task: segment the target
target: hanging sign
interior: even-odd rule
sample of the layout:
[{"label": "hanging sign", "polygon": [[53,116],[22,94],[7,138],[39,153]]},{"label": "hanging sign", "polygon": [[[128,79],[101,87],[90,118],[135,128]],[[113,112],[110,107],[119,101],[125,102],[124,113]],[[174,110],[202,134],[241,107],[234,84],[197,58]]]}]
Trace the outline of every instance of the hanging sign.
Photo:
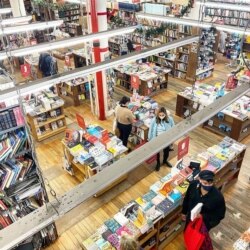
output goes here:
[{"label": "hanging sign", "polygon": [[178,143],[178,152],[177,159],[179,160],[181,159],[188,153],[189,149],[189,142],[190,138],[188,136],[186,137]]},{"label": "hanging sign", "polygon": [[22,76],[24,77],[28,77],[30,75],[31,71],[31,69],[30,64],[24,63],[26,64],[22,64],[20,68]]},{"label": "hanging sign", "polygon": [[86,128],[85,121],[83,117],[78,113],[76,115],[77,122],[79,127],[80,127],[85,130]]},{"label": "hanging sign", "polygon": [[139,88],[140,80],[138,76],[136,75],[131,75],[131,87],[134,89],[138,90]]}]

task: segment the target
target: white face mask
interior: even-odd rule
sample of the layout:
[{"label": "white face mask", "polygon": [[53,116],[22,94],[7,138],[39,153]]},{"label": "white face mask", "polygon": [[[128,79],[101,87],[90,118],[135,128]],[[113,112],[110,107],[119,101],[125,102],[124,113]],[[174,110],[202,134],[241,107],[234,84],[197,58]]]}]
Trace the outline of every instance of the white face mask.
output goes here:
[{"label": "white face mask", "polygon": [[159,119],[162,120],[166,117],[164,116],[159,116]]}]

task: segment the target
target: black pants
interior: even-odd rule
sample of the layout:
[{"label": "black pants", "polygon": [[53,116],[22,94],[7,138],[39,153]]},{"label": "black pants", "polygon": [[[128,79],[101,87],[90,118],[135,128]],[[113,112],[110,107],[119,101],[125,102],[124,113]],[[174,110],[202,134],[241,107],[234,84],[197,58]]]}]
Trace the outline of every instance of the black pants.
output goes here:
[{"label": "black pants", "polygon": [[[169,150],[170,152],[169,146],[163,149],[163,162],[166,162],[168,160],[169,154]],[[160,153],[158,153],[157,156],[157,163],[160,163]]]},{"label": "black pants", "polygon": [[127,147],[128,138],[132,130],[132,124],[127,124],[129,125],[122,124],[118,122],[117,124],[117,128],[119,129],[120,134],[119,139],[121,139],[123,143],[123,145]]}]

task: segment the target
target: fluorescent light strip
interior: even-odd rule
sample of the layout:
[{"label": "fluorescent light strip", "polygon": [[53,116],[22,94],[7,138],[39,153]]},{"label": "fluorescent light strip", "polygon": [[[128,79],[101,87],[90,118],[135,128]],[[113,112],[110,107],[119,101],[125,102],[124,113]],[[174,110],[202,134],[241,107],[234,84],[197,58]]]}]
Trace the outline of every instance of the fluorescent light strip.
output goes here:
[{"label": "fluorescent light strip", "polygon": [[227,25],[222,25],[214,23],[204,22],[197,22],[199,21],[189,19],[172,17],[149,14],[141,13],[140,12],[135,15],[139,18],[143,18],[147,19],[156,20],[164,22],[176,23],[198,27],[208,28],[213,27],[218,29],[219,30],[220,30],[232,33],[246,34],[250,34],[250,29],[247,29],[245,33],[244,33],[244,29],[240,27]]},{"label": "fluorescent light strip", "polygon": [[5,14],[13,12],[12,11],[12,9],[10,8],[0,8],[0,14]]},{"label": "fluorescent light strip", "polygon": [[57,83],[58,83],[74,79],[78,77],[81,77],[111,68],[121,64],[125,64],[130,61],[134,61],[142,58],[154,55],[158,53],[164,52],[172,49],[199,41],[199,36],[192,36],[181,39],[177,41],[173,41],[166,44],[151,48],[141,51],[136,52],[114,59],[95,64],[80,68],[67,72],[39,80],[34,81],[28,85],[22,85],[18,87],[22,96],[24,96],[30,93],[37,91],[37,89],[45,89]]},{"label": "fluorescent light strip", "polygon": [[110,37],[124,34],[133,32],[136,28],[138,26],[133,26],[131,27],[123,28],[105,31],[82,36],[73,38],[65,39],[58,41],[49,42],[32,46],[26,47],[19,49],[13,50],[11,51],[11,55],[16,57],[21,56],[22,56],[34,53],[38,53],[55,49],[62,48],[69,46],[73,46],[81,44],[90,41],[97,40]]},{"label": "fluorescent light strip", "polygon": [[242,11],[246,12],[250,12],[250,8],[249,5],[245,5],[243,4],[241,5],[236,3],[236,4],[223,3],[209,2],[210,1],[203,2],[197,1],[196,3],[200,5],[202,5],[208,7],[221,9],[234,10]]},{"label": "fluorescent light strip", "polygon": [[136,13],[136,16],[139,18],[143,18],[165,22],[180,24],[193,26],[200,27],[208,28],[212,26],[213,25],[209,23],[199,22],[195,20],[190,19],[178,18],[166,16],[157,15],[151,14],[147,14],[139,12],[140,13]]},{"label": "fluorescent light strip", "polygon": [[26,16],[22,17],[18,17],[16,18],[2,19],[4,20],[0,21],[0,25],[4,26],[7,25],[11,25],[19,23],[24,23],[32,20],[32,16]]},{"label": "fluorescent light strip", "polygon": [[0,30],[0,35],[9,34],[11,34],[23,32],[34,30],[40,30],[52,27],[56,27],[61,25],[63,24],[63,20],[55,20],[57,21],[52,21],[44,22],[34,23],[26,25],[22,25],[13,27],[7,27]]}]

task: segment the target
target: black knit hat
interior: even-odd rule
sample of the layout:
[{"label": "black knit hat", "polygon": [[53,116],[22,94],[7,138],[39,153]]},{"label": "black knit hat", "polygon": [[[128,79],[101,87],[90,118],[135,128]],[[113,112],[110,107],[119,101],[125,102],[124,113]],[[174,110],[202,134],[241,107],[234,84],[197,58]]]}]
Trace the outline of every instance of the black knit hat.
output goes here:
[{"label": "black knit hat", "polygon": [[211,171],[209,170],[204,170],[199,173],[199,178],[203,180],[209,181],[213,181],[214,179],[215,174]]}]

